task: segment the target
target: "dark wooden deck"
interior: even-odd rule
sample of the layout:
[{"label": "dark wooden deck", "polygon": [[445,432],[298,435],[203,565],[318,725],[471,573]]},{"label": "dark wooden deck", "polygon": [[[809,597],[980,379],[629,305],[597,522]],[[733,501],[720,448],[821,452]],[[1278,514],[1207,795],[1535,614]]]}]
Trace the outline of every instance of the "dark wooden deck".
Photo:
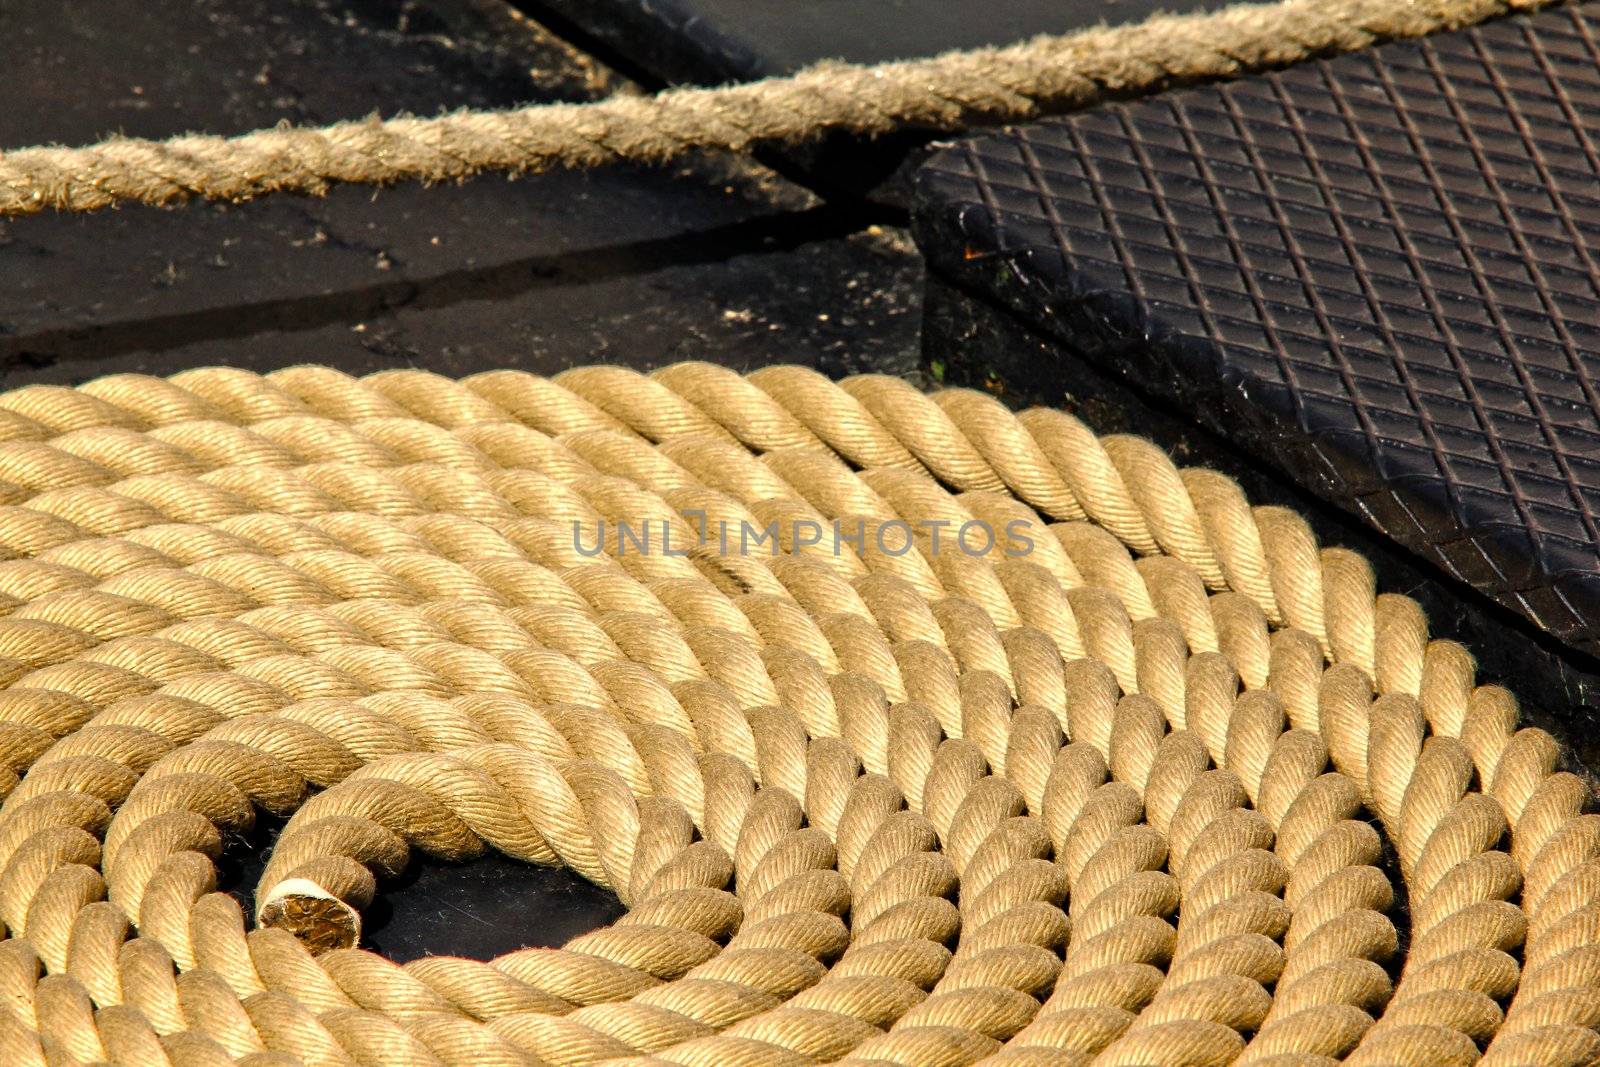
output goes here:
[{"label": "dark wooden deck", "polygon": [[[578,363],[613,360],[644,368],[691,357],[739,365],[791,359],[835,371],[914,366],[920,268],[896,212],[848,202],[824,204],[808,191],[744,160],[699,158],[673,168],[487,179],[437,188],[339,189],[324,199],[274,198],[243,205],[193,205],[171,210],[127,208],[91,217],[38,217],[0,223],[0,387],[32,381],[78,381],[117,369],[161,373],[217,362],[260,369],[313,360],[357,372],[417,364],[452,375],[509,365],[549,372]],[[390,3],[383,0],[200,0],[191,4],[114,5],[94,0],[13,0],[0,9],[0,59],[9,105],[0,116],[0,146],[90,142],[112,133],[160,137],[190,130],[241,132],[279,122],[321,123],[367,115],[583,99],[615,89],[619,78],[495,0]]]}]

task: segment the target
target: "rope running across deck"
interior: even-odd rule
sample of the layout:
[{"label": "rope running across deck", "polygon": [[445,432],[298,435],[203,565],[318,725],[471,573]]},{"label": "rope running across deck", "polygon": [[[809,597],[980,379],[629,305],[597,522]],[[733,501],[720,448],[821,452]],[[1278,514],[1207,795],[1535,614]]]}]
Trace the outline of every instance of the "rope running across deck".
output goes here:
[{"label": "rope running across deck", "polygon": [[[1011,413],[989,396],[864,375],[837,384],[793,366],[747,374],[685,363],[649,375],[592,366],[547,379],[508,370],[456,381],[413,370],[354,379],[323,367],[122,377],[0,394],[0,672],[0,923],[0,1064],[563,1064],[621,1061],[702,1065],[1223,1064],[1587,1064],[1600,1056],[1600,823],[1547,733],[1521,728],[1509,693],[1475,683],[1472,657],[1429,633],[1415,601],[1381,593],[1361,556],[1319,545],[1298,515],[1249,503],[1226,476],[1175,466],[1144,439],[1097,436],[1057,410]],[[414,850],[463,860],[487,850],[572,868],[616,893],[629,909],[613,927],[486,961],[430,956],[402,966],[350,945],[361,910]],[[652,518],[696,545],[686,514],[731,524],[903,523],[919,531],[916,550],[749,552],[588,550],[573,529]],[[289,816],[255,897],[260,924],[217,888],[216,857],[261,811]],[[928,524],[978,522],[1037,531],[1026,556],[933,551]]]},{"label": "rope running across deck", "polygon": [[162,205],[193,198],[238,201],[273,192],[321,193],[334,183],[442,182],[492,171],[527,173],[560,167],[587,168],[625,162],[660,164],[699,149],[748,151],[757,146],[806,144],[829,130],[874,137],[909,127],[953,132],[977,124],[1024,120],[1174,83],[1218,78],[1476,24],[1511,12],[1539,10],[1554,0],[1285,0],[1036,38],[1023,43],[871,66],[823,62],[789,77],[713,89],[677,89],[652,96],[620,95],[594,103],[541,105],[498,111],[464,110],[440,116],[342,122],[321,129],[284,126],[231,137],[191,134],[162,141],[118,137],[87,147],[49,146],[0,151],[0,217],[49,211],[91,211],[126,202]]}]

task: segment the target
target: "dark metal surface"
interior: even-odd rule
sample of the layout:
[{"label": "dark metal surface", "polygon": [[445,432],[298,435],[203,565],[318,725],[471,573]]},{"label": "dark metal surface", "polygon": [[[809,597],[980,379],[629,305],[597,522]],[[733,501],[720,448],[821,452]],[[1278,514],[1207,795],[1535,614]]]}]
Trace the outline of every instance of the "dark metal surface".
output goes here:
[{"label": "dark metal surface", "polygon": [[1600,652],[1600,182],[1600,8],[1582,5],[1093,112],[967,143],[937,157],[922,174],[916,230],[932,268],[1009,309],[1060,344],[1061,359],[1086,359],[1197,415],[1221,435],[1554,635],[1582,657]]},{"label": "dark metal surface", "polygon": [[801,3],[790,0],[518,0],[525,9],[561,17],[636,67],[665,82],[713,84],[787,74],[821,60],[873,63],[930,56],[946,51],[1014,43],[1039,34],[1057,34],[1099,25],[1139,22],[1154,14],[1218,9],[1226,0],[910,0],[829,0]]},{"label": "dark metal surface", "polygon": [[[822,0],[510,0],[523,9],[551,23],[645,85],[655,87],[677,84],[717,85],[788,74],[822,60],[874,63],[931,56],[950,50],[1011,44],[1042,33],[1060,34],[1101,24],[1137,23],[1154,14],[1221,9],[1230,0]],[[902,209],[909,204],[911,176],[938,133],[909,127],[871,140],[832,132],[805,146],[760,152],[760,159],[830,198],[859,197]]]}]

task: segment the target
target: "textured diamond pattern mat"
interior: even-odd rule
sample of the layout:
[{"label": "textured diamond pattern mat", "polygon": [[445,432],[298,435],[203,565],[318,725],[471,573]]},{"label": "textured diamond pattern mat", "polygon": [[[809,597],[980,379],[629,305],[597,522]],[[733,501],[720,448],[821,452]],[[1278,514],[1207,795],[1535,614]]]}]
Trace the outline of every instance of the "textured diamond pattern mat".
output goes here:
[{"label": "textured diamond pattern mat", "polygon": [[1600,52],[1600,5],[1580,5],[1291,68],[1279,73],[1117,105],[960,144],[935,157],[920,175],[916,232],[934,271],[1010,309],[1057,342],[1064,358],[1086,358],[1187,409],[1239,445],[1587,653],[1600,652]]}]

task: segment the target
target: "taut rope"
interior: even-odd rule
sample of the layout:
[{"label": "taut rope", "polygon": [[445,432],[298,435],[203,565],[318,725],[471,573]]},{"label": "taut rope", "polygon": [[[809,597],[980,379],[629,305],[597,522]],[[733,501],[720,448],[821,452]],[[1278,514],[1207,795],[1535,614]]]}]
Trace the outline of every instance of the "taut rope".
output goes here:
[{"label": "taut rope", "polygon": [[694,149],[746,150],[757,144],[796,144],[832,130],[875,136],[908,126],[952,131],[979,123],[1014,121],[1087,104],[1111,94],[1277,66],[1316,55],[1354,50],[1384,39],[1412,37],[1468,25],[1511,11],[1538,9],[1552,0],[1290,0],[1277,4],[1237,6],[1217,13],[1155,18],[1140,24],[1043,37],[1019,45],[867,67],[823,63],[792,77],[727,88],[674,90],[651,97],[624,96],[584,105],[541,105],[506,111],[463,111],[432,118],[405,117],[342,123],[320,129],[283,127],[232,137],[194,135],[159,141],[118,138],[84,148],[40,147],[0,153],[0,217],[54,210],[88,212],[126,201],[160,205],[195,197],[236,201],[275,191],[320,193],[333,183],[459,180],[486,171],[528,172],[560,167],[593,167],[623,161],[660,163]]},{"label": "taut rope", "polygon": [[[688,1065],[1245,1064],[1589,1064],[1600,1058],[1600,823],[1547,733],[1521,728],[1509,693],[1476,683],[1469,653],[1429,634],[1412,599],[1379,593],[1363,558],[1319,544],[1296,514],[1248,504],[1235,483],[1127,436],[1099,439],[1071,416],[867,375],[836,384],[797,367],[736,373],[687,363],[648,376],[597,366],[546,379],[504,370],[457,382],[410,370],[356,380],[324,368],[122,377],[0,394],[0,776],[0,1064],[577,1064],[622,1058]],[[493,848],[533,862],[566,864],[617,893],[630,910],[614,927],[485,962],[434,956],[401,966],[353,946],[359,911],[413,848],[456,859]],[[215,856],[260,810],[290,815],[257,896],[258,928],[216,887]],[[835,521],[867,547],[723,550],[710,528],[831,529]],[[1027,534],[1026,553],[953,546],[968,524]],[[617,520],[669,526],[678,548],[649,551],[614,535]]]}]

